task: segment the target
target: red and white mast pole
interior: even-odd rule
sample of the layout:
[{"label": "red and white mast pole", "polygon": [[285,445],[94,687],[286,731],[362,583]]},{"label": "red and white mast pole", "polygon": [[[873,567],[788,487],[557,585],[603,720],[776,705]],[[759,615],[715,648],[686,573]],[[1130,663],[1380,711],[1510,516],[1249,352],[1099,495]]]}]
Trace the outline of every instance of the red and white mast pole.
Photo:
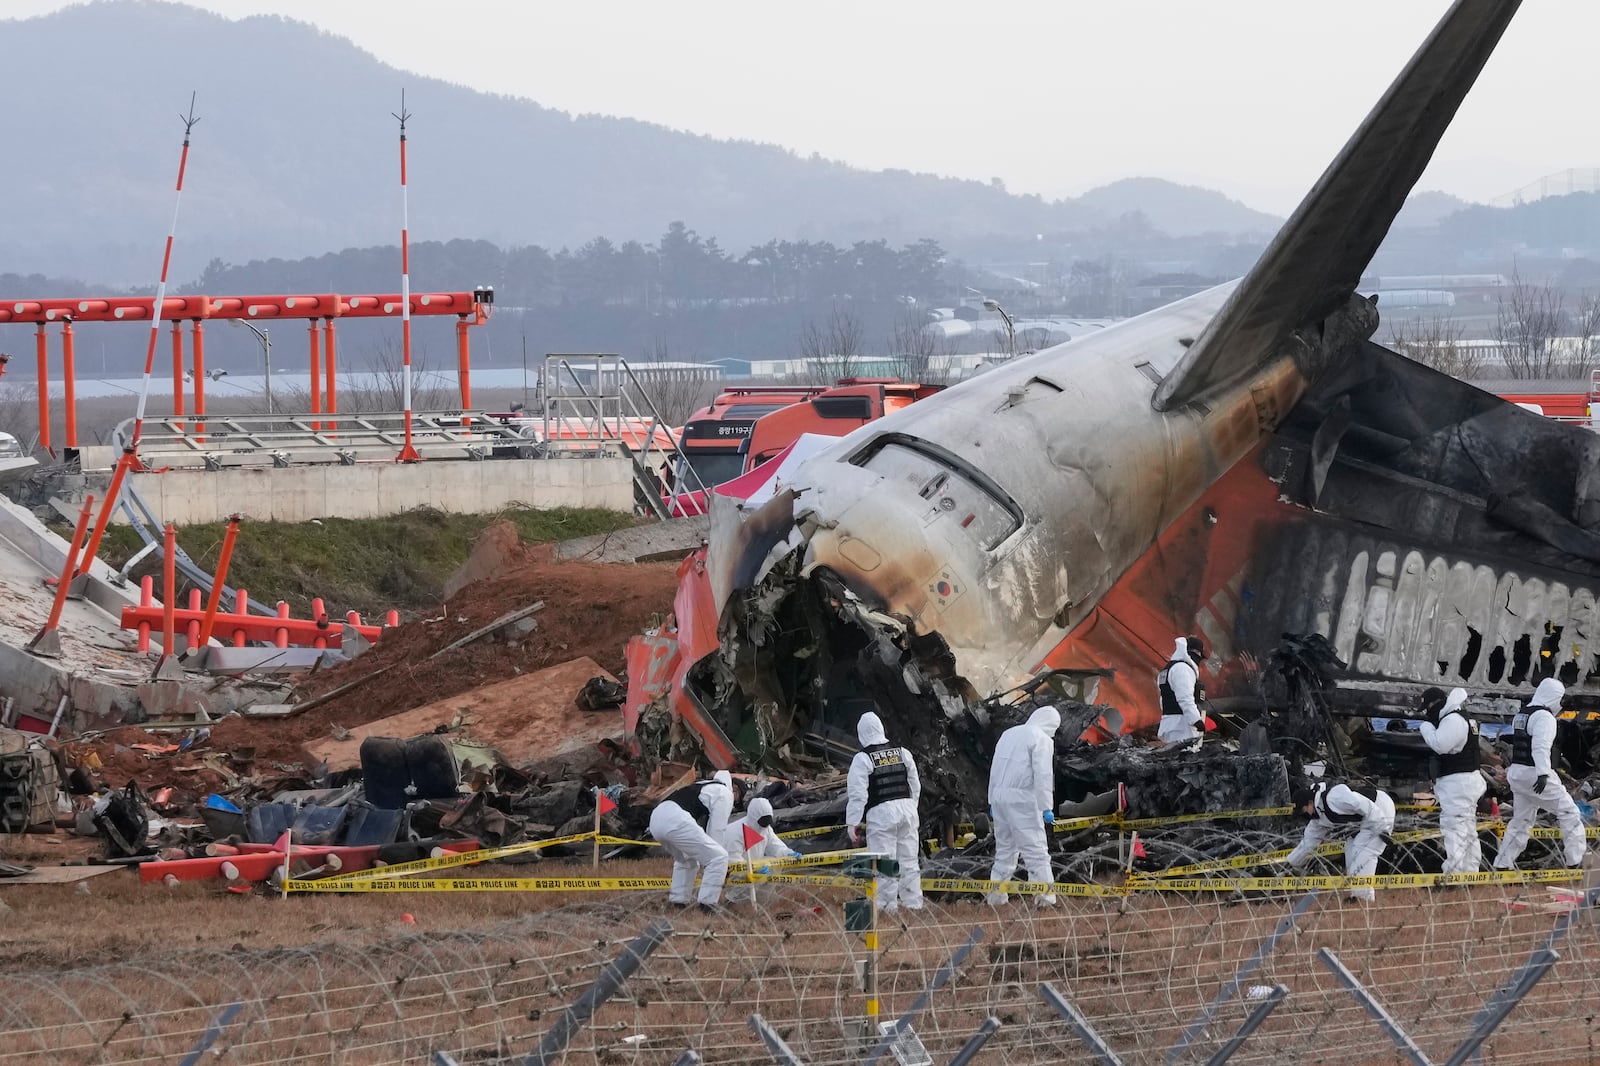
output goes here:
[{"label": "red and white mast pole", "polygon": [[[151,324],[142,388],[137,407],[131,446],[133,450],[132,462],[135,469],[144,469],[137,458],[137,449],[142,436],[142,425],[145,415],[164,302],[177,223],[192,129],[200,120],[194,116],[194,95],[192,94],[189,115],[179,117],[186,124],[175,190],[174,211],[166,240],[158,288],[152,305]],[[108,505],[112,502],[108,494]]]},{"label": "red and white mast pole", "polygon": [[[112,514],[119,502],[122,485],[128,472],[147,470],[139,459],[137,450],[142,437],[142,426],[147,404],[172,253],[192,130],[199,120],[194,114],[195,93],[188,114],[179,116],[185,129],[175,190],[174,212],[166,239],[158,288],[152,304],[151,323],[142,387],[137,406],[132,436],[116,466],[109,486],[77,569],[79,576],[89,573]],[[175,388],[181,388],[181,382],[175,382]]]},{"label": "red and white mast pole", "polygon": [[405,125],[410,115],[405,109],[403,89],[400,113],[394,114],[400,124],[400,183],[402,207],[401,252],[402,264],[401,297],[403,372],[404,446],[396,458],[396,462],[416,462],[421,458],[413,446],[412,431],[411,324],[408,240],[408,205]]}]

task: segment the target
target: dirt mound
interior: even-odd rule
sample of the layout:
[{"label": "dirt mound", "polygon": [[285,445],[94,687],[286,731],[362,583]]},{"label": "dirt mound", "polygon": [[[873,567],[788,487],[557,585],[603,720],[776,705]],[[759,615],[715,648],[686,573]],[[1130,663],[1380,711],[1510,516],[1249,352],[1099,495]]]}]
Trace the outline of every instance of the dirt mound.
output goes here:
[{"label": "dirt mound", "polygon": [[[369,654],[301,682],[298,698],[305,701],[380,670],[385,672],[326,703],[284,720],[227,719],[214,727],[213,744],[223,750],[241,745],[256,747],[258,760],[300,761],[305,742],[330,735],[335,724],[348,728],[460,694],[478,687],[587,655],[610,673],[621,675],[625,642],[670,609],[677,583],[674,563],[612,564],[553,560],[549,547],[526,548],[519,563],[510,572],[471,583],[447,604],[442,616],[407,623],[386,633]],[[429,659],[434,652],[504,615],[543,600],[535,631],[510,642],[488,638]]]},{"label": "dirt mound", "polygon": [[173,803],[181,807],[210,792],[225,789],[229,783],[229,777],[214,760],[223,749],[208,740],[200,739],[185,750],[178,750],[185,737],[183,733],[150,732],[131,724],[98,735],[88,740],[69,740],[62,745],[66,766],[84,768],[96,783],[113,788],[121,788],[130,780],[137,782],[147,795],[167,786],[174,788]]}]

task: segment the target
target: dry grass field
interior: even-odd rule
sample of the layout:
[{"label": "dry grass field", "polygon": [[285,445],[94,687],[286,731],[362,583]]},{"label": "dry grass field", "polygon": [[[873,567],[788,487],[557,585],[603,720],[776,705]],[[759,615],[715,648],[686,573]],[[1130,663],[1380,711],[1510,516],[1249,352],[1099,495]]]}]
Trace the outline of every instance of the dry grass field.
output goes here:
[{"label": "dry grass field", "polygon": [[[237,1003],[205,1061],[299,1063],[422,1062],[439,1050],[462,1062],[520,1061],[623,946],[653,921],[671,921],[673,932],[617,996],[573,1039],[563,1062],[667,1065],[689,1048],[714,1063],[772,1062],[747,1022],[762,1013],[807,1064],[860,1062],[855,1030],[865,1006],[856,964],[867,957],[860,934],[844,932],[840,909],[852,890],[766,886],[757,900],[709,917],[668,907],[660,893],[433,893],[294,896],[234,895],[210,884],[164,889],[119,872],[76,886],[14,886],[0,891],[10,910],[0,928],[0,1063],[177,1062]],[[1246,990],[1282,983],[1290,994],[1230,1062],[1387,1063],[1405,1061],[1362,1007],[1315,956],[1326,947],[1359,977],[1434,1062],[1448,1060],[1488,997],[1555,934],[1560,960],[1485,1045],[1483,1062],[1600,1063],[1594,1016],[1600,999],[1600,951],[1593,909],[1574,909],[1577,893],[1545,887],[1483,887],[1444,892],[1388,890],[1368,907],[1322,893],[1176,1061],[1208,1060],[1256,1004]],[[1156,1063],[1289,913],[1295,896],[1229,903],[1207,895],[1164,893],[1117,899],[1066,900],[1055,910],[956,901],[885,921],[877,970],[885,1018],[906,1010],[976,930],[983,938],[915,1023],[935,1062],[946,1062],[989,1015],[1002,1025],[976,1060],[982,1064],[1090,1061],[1084,1044],[1039,994],[1046,981],[1070,1000],[1125,1063]],[[608,876],[663,876],[667,863],[659,859],[607,864]],[[588,865],[550,861],[537,866],[538,876],[585,876]],[[506,867],[506,876],[529,876],[529,867]]]}]

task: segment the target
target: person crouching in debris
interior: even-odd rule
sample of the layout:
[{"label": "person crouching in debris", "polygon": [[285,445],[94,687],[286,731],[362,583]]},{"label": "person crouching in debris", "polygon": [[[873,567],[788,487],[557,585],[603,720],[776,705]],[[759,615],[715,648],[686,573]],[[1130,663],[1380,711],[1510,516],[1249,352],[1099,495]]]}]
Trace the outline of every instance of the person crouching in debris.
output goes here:
[{"label": "person crouching in debris", "polygon": [[1198,686],[1198,663],[1204,660],[1205,650],[1200,638],[1190,636],[1176,638],[1173,655],[1156,677],[1162,712],[1157,738],[1169,744],[1184,744],[1201,739],[1204,716],[1199,707],[1196,694]]},{"label": "person crouching in debris", "polygon": [[[1006,730],[998,741],[991,767],[988,796],[991,806],[995,846],[995,859],[990,881],[1011,880],[1020,860],[1025,864],[1030,880],[1053,883],[1054,878],[1045,827],[1054,822],[1054,735],[1061,723],[1058,709],[1047,705],[1034,711],[1027,722]],[[1007,902],[1007,893],[995,891],[987,893],[986,901],[996,906]],[[1039,906],[1056,906],[1057,895],[1049,893],[1036,897]]]},{"label": "person crouching in debris", "polygon": [[1512,790],[1514,808],[1494,864],[1496,870],[1511,870],[1527,844],[1533,824],[1541,810],[1552,810],[1560,827],[1566,865],[1570,868],[1581,867],[1587,846],[1583,821],[1574,801],[1551,766],[1550,756],[1557,729],[1556,717],[1565,692],[1565,686],[1553,677],[1540,682],[1526,709],[1512,718],[1512,759],[1505,775]]},{"label": "person crouching in debris", "polygon": [[[1354,830],[1354,835],[1345,840],[1345,874],[1354,878],[1375,875],[1379,859],[1390,840],[1395,818],[1395,807],[1391,798],[1383,791],[1367,786],[1357,789],[1345,784],[1322,784],[1295,791],[1292,801],[1296,814],[1310,819],[1300,843],[1287,857],[1287,864],[1299,871],[1311,860],[1313,851],[1324,841]],[[1375,900],[1375,890],[1369,886],[1350,889],[1350,899],[1367,902]]]},{"label": "person crouching in debris", "polygon": [[900,866],[897,878],[877,877],[877,897],[879,910],[892,913],[900,905],[911,911],[923,909],[919,855],[919,818],[920,780],[913,754],[903,746],[890,744],[879,716],[869,711],[858,720],[858,739],[863,749],[853,757],[848,773],[846,824],[851,844],[861,844],[861,824],[865,821],[867,851],[896,860]]},{"label": "person crouching in debris", "polygon": [[651,815],[649,827],[652,836],[674,860],[669,902],[680,907],[690,906],[696,873],[703,868],[697,899],[702,911],[712,911],[720,900],[729,862],[729,852],[718,840],[724,835],[734,802],[732,778],[728,771],[718,770],[710,780],[701,780],[677,790],[657,805]]},{"label": "person crouching in debris", "polygon": [[[750,802],[744,818],[730,823],[720,840],[730,855],[743,856],[759,867],[760,860],[774,858],[800,858],[800,853],[791,849],[777,834],[773,827],[774,814],[770,801],[764,798],[756,798]],[[735,883],[727,887],[726,894],[730,901],[744,901],[752,898],[749,889]]]},{"label": "person crouching in debris", "polygon": [[1434,794],[1440,805],[1439,823],[1446,856],[1442,869],[1445,874],[1473,873],[1479,870],[1481,863],[1481,845],[1477,828],[1477,805],[1487,786],[1480,770],[1479,726],[1460,712],[1468,696],[1464,688],[1453,688],[1447,696],[1441,688],[1431,687],[1422,692],[1420,703],[1425,719],[1420,726],[1421,737],[1434,753]]}]

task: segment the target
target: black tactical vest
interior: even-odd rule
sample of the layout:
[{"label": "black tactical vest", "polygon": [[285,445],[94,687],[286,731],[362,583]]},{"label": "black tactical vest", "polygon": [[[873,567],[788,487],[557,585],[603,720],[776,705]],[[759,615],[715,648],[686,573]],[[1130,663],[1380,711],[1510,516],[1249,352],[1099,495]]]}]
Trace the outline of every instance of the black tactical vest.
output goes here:
[{"label": "black tactical vest", "polygon": [[1467,739],[1461,751],[1450,754],[1441,754],[1436,757],[1438,766],[1435,776],[1441,777],[1459,773],[1476,773],[1480,767],[1479,725],[1475,720],[1467,719],[1463,716],[1467,726]]},{"label": "black tactical vest", "polygon": [[1314,805],[1316,809],[1323,818],[1332,823],[1341,825],[1361,822],[1364,817],[1361,813],[1344,814],[1331,811],[1326,804],[1328,786],[1321,786],[1315,796]]},{"label": "black tactical vest", "polygon": [[707,780],[702,780],[679,789],[667,797],[666,801],[674,803],[686,812],[704,830],[708,826],[710,813],[708,808],[702,800],[701,792],[704,787],[718,782]]},{"label": "black tactical vest", "polygon": [[1513,717],[1513,731],[1511,743],[1513,765],[1534,766],[1532,747],[1533,739],[1528,730],[1528,723],[1534,713],[1543,712],[1553,714],[1548,707],[1531,707]]},{"label": "black tactical vest", "polygon": [[904,748],[898,745],[885,743],[870,745],[862,749],[872,762],[868,781],[867,811],[886,801],[911,798],[907,760],[908,756]]},{"label": "black tactical vest", "polygon": [[1174,692],[1169,682],[1170,671],[1174,665],[1182,665],[1196,671],[1196,694],[1198,700],[1198,672],[1192,664],[1183,659],[1175,659],[1168,662],[1157,678],[1163,716],[1182,716],[1184,712],[1178,703]]}]

